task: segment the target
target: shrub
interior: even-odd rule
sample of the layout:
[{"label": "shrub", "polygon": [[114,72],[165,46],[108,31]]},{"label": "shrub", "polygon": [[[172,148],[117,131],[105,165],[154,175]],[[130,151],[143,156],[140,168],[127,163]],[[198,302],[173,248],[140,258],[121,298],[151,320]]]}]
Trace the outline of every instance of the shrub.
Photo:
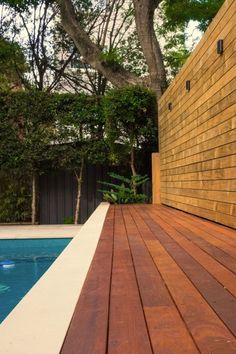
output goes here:
[{"label": "shrub", "polygon": [[150,179],[146,176],[135,175],[137,176],[131,176],[131,178],[127,178],[123,176],[119,175],[115,173],[109,173],[109,176],[113,179],[120,181],[120,184],[118,184],[107,182],[100,181],[100,183],[112,189],[108,190],[100,190],[103,194],[104,200],[114,204],[123,204],[142,203],[147,202],[148,198],[145,194],[140,194],[136,192],[137,188]]}]

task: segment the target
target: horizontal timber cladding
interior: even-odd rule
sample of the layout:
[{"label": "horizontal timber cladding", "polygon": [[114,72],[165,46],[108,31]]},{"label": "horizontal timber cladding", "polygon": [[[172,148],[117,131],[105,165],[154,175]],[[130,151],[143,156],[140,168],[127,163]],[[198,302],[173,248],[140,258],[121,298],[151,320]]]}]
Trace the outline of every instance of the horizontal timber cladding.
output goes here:
[{"label": "horizontal timber cladding", "polygon": [[[161,198],[162,203],[205,218],[236,228],[236,24],[236,0],[226,0],[200,42],[178,75],[159,101],[160,160]],[[217,43],[219,39],[223,40],[224,54],[217,54]],[[190,90],[186,90],[186,83],[190,79]]]}]

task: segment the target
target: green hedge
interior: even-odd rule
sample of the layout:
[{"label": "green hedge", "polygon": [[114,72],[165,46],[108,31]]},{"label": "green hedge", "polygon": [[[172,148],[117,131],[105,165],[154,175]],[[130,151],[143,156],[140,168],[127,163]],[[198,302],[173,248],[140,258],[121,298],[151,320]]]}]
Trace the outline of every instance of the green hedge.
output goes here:
[{"label": "green hedge", "polygon": [[[137,155],[139,169],[146,164],[146,155],[157,148],[156,110],[155,96],[145,88],[135,86],[111,90],[106,97],[91,96],[83,94],[63,94],[32,91],[5,93],[0,93],[0,181],[1,185],[8,183],[8,188],[0,192],[0,200],[4,207],[0,211],[0,221],[23,221],[29,219],[29,207],[30,203],[29,182],[32,175],[46,173],[48,169],[59,167],[63,154],[75,153],[92,141],[86,155],[86,159],[91,162],[109,163],[110,162],[122,165],[128,165],[125,156],[130,153],[121,137],[136,136],[138,140]],[[77,144],[76,137],[76,127],[82,127],[84,139]],[[64,165],[69,169],[73,159],[69,158]],[[15,177],[10,184],[6,176],[10,173]],[[113,158],[114,152],[114,146],[116,146],[116,156],[120,155],[121,158]],[[145,167],[141,174],[149,173]],[[18,189],[20,193],[14,193]],[[111,131],[107,127],[112,127]]]}]

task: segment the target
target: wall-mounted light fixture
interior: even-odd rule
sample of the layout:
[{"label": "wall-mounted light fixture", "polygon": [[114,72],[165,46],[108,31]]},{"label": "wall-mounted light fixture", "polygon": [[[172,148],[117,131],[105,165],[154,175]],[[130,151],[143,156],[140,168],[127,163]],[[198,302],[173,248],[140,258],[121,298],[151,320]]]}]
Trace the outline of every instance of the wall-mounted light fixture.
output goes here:
[{"label": "wall-mounted light fixture", "polygon": [[191,87],[191,85],[190,80],[187,80],[186,83],[186,90],[189,91],[190,91]]},{"label": "wall-mounted light fixture", "polygon": [[170,102],[169,101],[168,106],[169,111],[172,111],[172,103]]},{"label": "wall-mounted light fixture", "polygon": [[224,50],[223,41],[223,39],[219,39],[217,42],[217,54],[221,54],[219,55],[223,54]]}]

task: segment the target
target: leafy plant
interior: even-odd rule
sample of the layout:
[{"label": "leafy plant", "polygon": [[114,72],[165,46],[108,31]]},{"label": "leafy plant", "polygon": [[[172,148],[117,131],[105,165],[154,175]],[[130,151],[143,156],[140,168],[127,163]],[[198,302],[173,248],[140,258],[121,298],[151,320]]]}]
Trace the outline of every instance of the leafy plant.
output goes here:
[{"label": "leafy plant", "polygon": [[5,190],[0,193],[0,222],[24,222],[29,221],[30,217],[30,200],[31,198],[27,189],[26,186],[21,186],[16,182],[11,182],[6,186]]},{"label": "leafy plant", "polygon": [[101,61],[102,59],[105,65],[106,63],[113,66],[114,69],[120,65],[121,65],[122,61],[121,57],[118,50],[115,49],[111,50],[108,51],[104,49],[99,55],[99,59],[100,57]]},{"label": "leafy plant", "polygon": [[104,200],[114,204],[121,204],[140,203],[145,203],[148,199],[145,194],[140,194],[136,192],[138,187],[139,187],[150,179],[146,176],[148,175],[142,176],[138,175],[132,176],[128,178],[115,173],[109,173],[109,176],[113,179],[117,180],[121,183],[119,184],[103,181],[98,182],[110,188],[110,190],[100,190],[103,194]]}]

